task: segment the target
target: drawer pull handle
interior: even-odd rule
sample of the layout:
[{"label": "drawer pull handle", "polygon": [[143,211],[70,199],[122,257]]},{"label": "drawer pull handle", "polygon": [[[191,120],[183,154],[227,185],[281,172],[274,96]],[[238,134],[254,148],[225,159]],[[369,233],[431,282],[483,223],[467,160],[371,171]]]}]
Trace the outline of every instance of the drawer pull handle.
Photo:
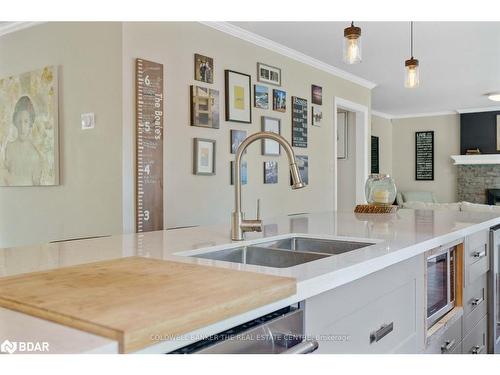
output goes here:
[{"label": "drawer pull handle", "polygon": [[379,341],[388,334],[393,331],[394,327],[393,322],[390,322],[392,323],[382,325],[381,328],[374,332],[370,333],[370,344],[374,342],[378,342]]},{"label": "drawer pull handle", "polygon": [[456,341],[454,340],[450,340],[452,341],[447,340],[444,345],[441,346],[441,352],[443,353],[448,352],[453,349],[456,343]]},{"label": "drawer pull handle", "polygon": [[478,251],[473,252],[472,256],[477,259],[481,258],[486,256],[486,250],[480,252]]},{"label": "drawer pull handle", "polygon": [[477,306],[483,302],[484,300],[484,298],[480,297],[482,298],[474,298],[471,302],[472,306]]},{"label": "drawer pull handle", "polygon": [[475,346],[471,349],[471,354],[479,354],[483,351],[485,347],[484,345],[480,346],[477,345]]}]

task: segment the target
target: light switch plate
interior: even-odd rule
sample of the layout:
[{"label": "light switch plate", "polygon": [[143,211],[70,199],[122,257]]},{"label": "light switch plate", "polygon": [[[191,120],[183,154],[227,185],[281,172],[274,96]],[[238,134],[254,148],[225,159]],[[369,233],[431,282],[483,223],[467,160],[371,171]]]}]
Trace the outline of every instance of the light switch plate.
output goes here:
[{"label": "light switch plate", "polygon": [[81,126],[82,130],[84,130],[93,129],[95,126],[95,118],[94,113],[84,113],[82,114],[81,115]]}]

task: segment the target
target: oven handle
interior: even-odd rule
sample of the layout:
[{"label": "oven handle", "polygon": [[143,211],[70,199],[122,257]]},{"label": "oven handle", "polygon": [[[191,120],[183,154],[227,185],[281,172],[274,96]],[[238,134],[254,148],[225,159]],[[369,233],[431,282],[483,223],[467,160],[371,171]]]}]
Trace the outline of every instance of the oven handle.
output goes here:
[{"label": "oven handle", "polygon": [[304,341],[281,353],[282,354],[309,354],[317,350],[319,346],[319,343],[315,340],[304,340]]}]

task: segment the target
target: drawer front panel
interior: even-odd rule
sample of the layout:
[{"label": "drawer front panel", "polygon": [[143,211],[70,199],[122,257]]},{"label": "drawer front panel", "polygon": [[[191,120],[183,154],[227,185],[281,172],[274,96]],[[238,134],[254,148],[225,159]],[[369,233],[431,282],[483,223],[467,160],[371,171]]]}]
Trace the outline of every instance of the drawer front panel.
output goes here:
[{"label": "drawer front panel", "polygon": [[465,242],[465,254],[466,286],[472,285],[476,279],[488,271],[489,267],[489,250],[488,246],[489,242],[489,232],[487,231],[481,231],[467,236]]},{"label": "drawer front panel", "polygon": [[438,332],[434,334],[438,336],[430,339],[431,341],[427,348],[425,352],[427,354],[450,354],[456,352],[457,348],[461,346],[462,334],[462,316],[446,328],[444,332]]},{"label": "drawer front panel", "polygon": [[321,334],[333,337],[345,337],[345,340],[325,339],[320,341],[319,353],[390,353],[397,350],[403,341],[410,340],[416,331],[415,301],[416,287],[416,282],[413,280],[402,286],[338,320],[327,326],[323,327],[322,332],[316,332],[316,335]]},{"label": "drawer front panel", "polygon": [[464,290],[463,301],[464,313],[465,317],[475,310],[487,304],[486,300],[487,298],[487,274],[483,274],[474,281],[471,285],[467,286]]},{"label": "drawer front panel", "polygon": [[467,354],[487,354],[487,316],[484,316],[464,339],[462,345],[462,353]]}]

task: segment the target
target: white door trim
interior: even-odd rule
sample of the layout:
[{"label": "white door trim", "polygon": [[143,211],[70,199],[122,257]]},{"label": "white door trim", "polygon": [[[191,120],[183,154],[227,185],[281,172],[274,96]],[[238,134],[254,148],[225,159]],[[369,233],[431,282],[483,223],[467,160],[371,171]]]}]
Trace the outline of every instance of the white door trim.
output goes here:
[{"label": "white door trim", "polygon": [[338,109],[343,109],[355,113],[356,117],[356,156],[356,174],[356,204],[361,204],[366,202],[365,198],[364,185],[369,173],[368,165],[369,165],[368,143],[369,137],[369,111],[368,107],[348,100],[340,97],[334,97],[334,130],[333,134],[334,140],[333,154],[334,162],[334,210],[338,209],[338,171],[337,148],[337,113]]}]

